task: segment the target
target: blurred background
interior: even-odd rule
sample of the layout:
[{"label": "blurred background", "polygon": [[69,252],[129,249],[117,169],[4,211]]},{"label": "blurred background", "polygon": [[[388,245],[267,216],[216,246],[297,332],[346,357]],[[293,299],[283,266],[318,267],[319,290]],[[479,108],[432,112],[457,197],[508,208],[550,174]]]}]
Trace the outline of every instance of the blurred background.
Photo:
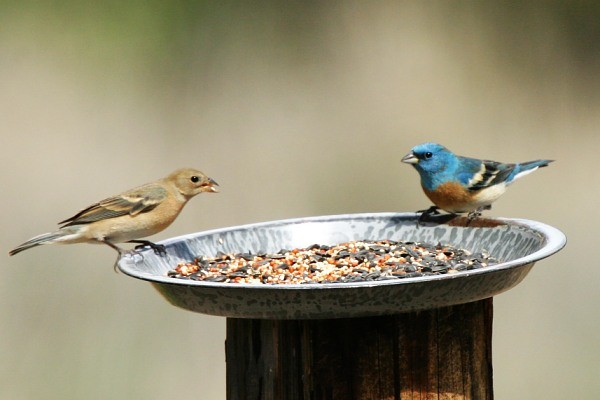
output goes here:
[{"label": "blurred background", "polygon": [[3,221],[0,244],[5,254],[0,282],[0,399],[225,399],[224,318],[199,315],[172,307],[148,284],[113,272],[116,253],[103,245],[44,246],[9,258],[6,252],[29,237],[55,229],[57,222],[98,200],[165,175],[182,166],[199,168],[221,183],[221,194],[199,196],[189,203],[177,221],[153,240],[209,229],[284,218],[359,212],[412,211],[430,206],[420,189],[416,172],[399,160],[414,144],[436,140],[460,154],[510,162],[549,158],[558,162],[516,183],[487,215],[536,219],[565,231],[570,242],[562,252],[538,264],[520,286],[495,298],[494,345],[495,390],[497,399],[594,399],[600,391],[600,301],[597,235],[598,166],[600,114],[600,5],[595,1],[503,2],[305,2],[75,1],[31,2],[0,2],[0,147]]}]

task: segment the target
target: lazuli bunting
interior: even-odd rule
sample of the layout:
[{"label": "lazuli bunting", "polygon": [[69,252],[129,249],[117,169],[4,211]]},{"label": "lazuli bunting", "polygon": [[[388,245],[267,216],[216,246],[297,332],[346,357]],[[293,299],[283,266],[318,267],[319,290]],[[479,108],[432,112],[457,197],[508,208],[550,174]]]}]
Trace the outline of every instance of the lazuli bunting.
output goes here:
[{"label": "lazuli bunting", "polygon": [[152,247],[155,251],[164,249],[154,243],[139,239],[162,231],[173,222],[187,202],[193,197],[202,192],[217,193],[216,182],[201,172],[194,169],[187,168],[175,171],[163,179],[132,189],[89,206],[72,217],[60,222],[61,227],[56,231],[37,236],[9,251],[10,256],[33,247],[46,244],[97,243],[103,243],[122,253],[122,249],[114,244],[124,242],[139,243]]},{"label": "lazuli bunting", "polygon": [[538,160],[514,164],[510,164],[464,157],[456,155],[443,146],[435,143],[425,143],[415,146],[407,155],[402,158],[403,162],[412,164],[420,175],[422,188],[427,197],[436,205],[425,212],[423,215],[435,213],[441,209],[453,214],[469,212],[469,219],[477,218],[483,210],[491,210],[491,204],[499,198],[506,190],[508,185],[539,168],[547,166],[552,160]]}]

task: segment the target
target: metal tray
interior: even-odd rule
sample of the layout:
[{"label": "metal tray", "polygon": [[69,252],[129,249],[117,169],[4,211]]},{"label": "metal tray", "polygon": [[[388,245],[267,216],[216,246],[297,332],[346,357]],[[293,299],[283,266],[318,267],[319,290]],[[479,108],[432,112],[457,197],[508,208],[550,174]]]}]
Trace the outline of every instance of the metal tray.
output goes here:
[{"label": "metal tray", "polygon": [[[565,246],[566,238],[562,232],[543,223],[520,219],[481,219],[467,227],[450,224],[416,224],[419,213],[365,213],[301,218],[260,223],[201,232],[173,238],[161,242],[166,248],[167,256],[159,256],[150,249],[125,253],[118,262],[118,268],[127,275],[150,282],[173,305],[199,313],[236,318],[281,319],[314,319],[358,317],[400,313],[442,307],[474,301],[493,296],[510,289],[521,282],[536,262],[555,253]],[[314,243],[332,245],[348,240],[378,240],[383,239],[448,244],[475,252],[485,251],[503,262],[489,267],[451,274],[367,282],[345,283],[273,285],[224,283],[193,281],[168,277],[167,272],[183,261],[190,261],[200,255],[214,256],[218,252],[276,252],[284,248],[288,249],[308,246]]]}]

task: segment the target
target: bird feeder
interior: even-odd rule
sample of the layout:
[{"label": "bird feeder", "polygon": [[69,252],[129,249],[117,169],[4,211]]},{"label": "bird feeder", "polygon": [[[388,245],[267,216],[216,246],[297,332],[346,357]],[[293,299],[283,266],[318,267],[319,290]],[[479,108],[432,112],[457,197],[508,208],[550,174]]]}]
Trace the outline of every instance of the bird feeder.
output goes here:
[{"label": "bird feeder", "polygon": [[[542,223],[519,219],[478,219],[467,224],[464,218],[441,224],[417,224],[418,213],[368,213],[283,220],[201,232],[164,241],[167,256],[158,255],[149,249],[124,255],[118,262],[119,269],[127,275],[150,282],[172,305],[195,312],[226,317],[227,327],[225,351],[227,400],[270,399],[492,399],[492,298],[520,283],[536,262],[557,252],[566,244],[566,238],[560,231]],[[265,253],[309,246],[315,243],[330,245],[357,240],[382,240],[447,244],[473,252],[486,252],[501,262],[488,267],[455,273],[362,282],[276,285],[194,281],[168,277],[168,271],[181,262],[188,262],[199,256],[242,252]]]}]

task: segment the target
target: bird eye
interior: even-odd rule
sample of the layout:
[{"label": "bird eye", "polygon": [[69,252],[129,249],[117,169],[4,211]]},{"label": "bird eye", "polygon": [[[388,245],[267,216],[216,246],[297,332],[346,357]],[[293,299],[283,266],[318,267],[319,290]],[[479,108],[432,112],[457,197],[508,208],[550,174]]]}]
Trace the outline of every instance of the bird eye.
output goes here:
[{"label": "bird eye", "polygon": [[430,152],[427,152],[425,154],[424,152],[424,157],[425,159],[429,159],[434,155]]},{"label": "bird eye", "polygon": [[199,182],[200,178],[197,176],[192,176],[191,179],[192,182],[195,183]]}]

